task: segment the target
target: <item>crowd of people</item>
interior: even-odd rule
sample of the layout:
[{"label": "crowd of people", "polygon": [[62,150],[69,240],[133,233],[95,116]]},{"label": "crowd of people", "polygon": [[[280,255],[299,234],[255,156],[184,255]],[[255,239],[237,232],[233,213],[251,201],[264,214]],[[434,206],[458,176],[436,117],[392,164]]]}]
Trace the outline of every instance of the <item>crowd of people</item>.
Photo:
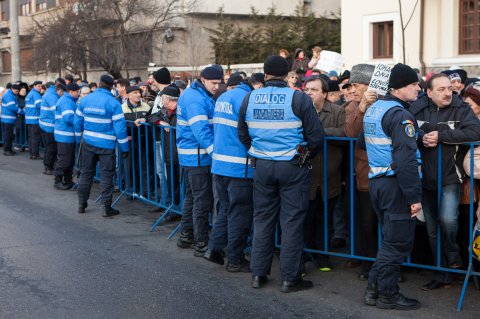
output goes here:
[{"label": "crowd of people", "polygon": [[[304,279],[306,261],[313,260],[321,271],[330,271],[332,267],[327,254],[315,254],[313,258],[302,249],[326,251],[344,248],[349,240],[355,242],[353,255],[376,258],[376,262],[349,260],[347,265],[360,268],[359,279],[369,281],[364,296],[365,304],[384,309],[417,309],[421,303],[400,294],[397,283],[403,279],[399,266],[412,252],[415,242],[415,228],[425,227],[430,246],[421,247],[422,262],[453,269],[465,267],[465,231],[459,225],[470,168],[467,142],[480,141],[480,82],[458,67],[427,75],[424,80],[412,67],[399,63],[392,68],[386,96],[368,88],[376,66],[368,64],[358,64],[338,75],[336,71],[315,69],[322,49],[314,46],[310,60],[302,49],[296,49],[293,60],[285,49],[265,60],[263,73],[225,72],[220,65],[207,66],[188,86],[183,80],[172,80],[169,70],[163,67],[149,75],[145,83],[139,78],[115,79],[104,74],[97,85],[68,76],[46,83],[35,81],[30,86],[22,82],[8,84],[2,98],[2,137],[5,156],[14,156],[13,141],[26,121],[30,159],[43,161],[45,175],[54,175],[54,188],[67,191],[74,187],[74,165],[79,165],[78,191],[79,213],[85,213],[96,168],[100,162],[100,181],[104,218],[120,214],[112,205],[114,178],[118,171],[116,156],[120,156],[127,167],[129,187],[145,191],[158,181],[167,196],[161,199],[168,205],[180,206],[180,179],[186,182],[177,247],[192,250],[194,255],[220,265],[226,264],[227,272],[251,272],[253,288],[260,288],[268,283],[274,249],[276,226],[280,225],[280,253],[281,291],[286,293],[312,288],[312,282]],[[452,277],[449,271],[434,271],[432,280],[421,287],[425,291],[452,286]],[[325,140],[325,136],[359,138],[352,155],[347,141]],[[252,240],[251,258],[244,255],[250,236]],[[349,156],[354,157],[354,176],[350,176]],[[382,230],[382,246],[378,247],[378,224]],[[441,232],[442,246],[437,246],[437,226]],[[349,212],[351,197],[355,208],[352,221]],[[146,123],[155,129],[155,134],[146,134]],[[217,216],[210,228],[209,216],[214,210]],[[350,234],[349,222],[353,224],[354,233]],[[348,192],[353,182],[354,195]]]}]

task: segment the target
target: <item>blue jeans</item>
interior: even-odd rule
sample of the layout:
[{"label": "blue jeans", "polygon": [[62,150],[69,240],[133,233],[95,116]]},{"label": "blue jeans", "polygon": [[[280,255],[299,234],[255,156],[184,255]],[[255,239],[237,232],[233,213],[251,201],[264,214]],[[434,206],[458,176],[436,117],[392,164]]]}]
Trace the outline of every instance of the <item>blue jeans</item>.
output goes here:
[{"label": "blue jeans", "polygon": [[[458,226],[458,212],[460,189],[461,184],[451,184],[442,186],[440,202],[440,206],[437,210],[438,201],[437,190],[423,190],[422,194],[422,204],[431,248],[434,259],[434,264],[437,265],[438,256],[437,247],[437,226],[440,225],[442,240],[442,260],[447,262],[447,265],[458,262],[460,257],[459,252],[459,247],[456,241]],[[437,278],[437,272],[435,276],[437,280],[445,280],[443,275]]]}]

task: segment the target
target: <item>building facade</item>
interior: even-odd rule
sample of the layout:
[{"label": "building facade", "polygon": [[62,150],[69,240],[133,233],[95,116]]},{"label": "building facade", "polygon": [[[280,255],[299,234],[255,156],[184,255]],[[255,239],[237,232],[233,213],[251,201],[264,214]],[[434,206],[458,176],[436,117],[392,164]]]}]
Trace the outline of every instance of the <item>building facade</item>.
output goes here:
[{"label": "building facade", "polygon": [[381,63],[392,64],[403,62],[422,70],[424,74],[430,71],[435,71],[447,69],[453,65],[459,66],[469,71],[469,75],[480,75],[480,7],[478,1],[468,0],[401,0],[402,17],[400,11],[399,0],[386,0],[382,1],[368,0],[357,1],[353,0],[341,0],[342,12],[342,31],[341,36],[342,54],[346,59],[346,68],[359,63]]},{"label": "building facade", "polygon": [[[148,56],[148,60],[158,66],[180,67],[185,66],[200,66],[214,62],[214,54],[209,38],[210,33],[206,28],[215,28],[217,22],[216,19],[219,8],[223,8],[224,15],[230,17],[233,22],[240,25],[248,25],[252,5],[256,8],[261,16],[266,13],[273,5],[279,13],[286,16],[293,16],[299,5],[308,12],[314,12],[317,16],[340,11],[340,3],[336,0],[281,0],[259,1],[249,0],[241,1],[219,0],[185,0],[194,4],[187,10],[183,11],[181,15],[162,24],[152,33],[152,46]],[[33,20],[41,20],[42,16],[46,17],[53,12],[62,8],[66,5],[72,5],[82,0],[18,0],[19,6],[19,17],[22,79],[28,82],[38,78],[45,80],[51,80],[57,77],[58,73],[47,74],[44,72],[40,74],[30,68],[30,60],[35,58],[32,41],[36,26]],[[0,82],[4,83],[15,79],[11,79],[10,34],[9,24],[9,0],[0,0],[1,15],[0,20]],[[142,61],[138,66],[134,66],[129,69],[129,77],[137,76],[146,77],[148,63]],[[104,70],[90,63],[88,69],[87,79],[94,81]],[[164,0],[146,0],[160,5]],[[64,69],[62,76],[69,71]],[[145,26],[151,21],[144,21]]]}]

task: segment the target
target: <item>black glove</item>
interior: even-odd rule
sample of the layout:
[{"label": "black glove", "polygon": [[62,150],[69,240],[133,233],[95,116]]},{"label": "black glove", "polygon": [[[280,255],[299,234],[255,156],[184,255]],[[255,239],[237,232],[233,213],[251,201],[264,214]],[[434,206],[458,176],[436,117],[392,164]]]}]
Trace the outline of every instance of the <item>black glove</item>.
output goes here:
[{"label": "black glove", "polygon": [[122,159],[127,159],[129,155],[129,152],[122,152],[122,156],[121,154]]}]

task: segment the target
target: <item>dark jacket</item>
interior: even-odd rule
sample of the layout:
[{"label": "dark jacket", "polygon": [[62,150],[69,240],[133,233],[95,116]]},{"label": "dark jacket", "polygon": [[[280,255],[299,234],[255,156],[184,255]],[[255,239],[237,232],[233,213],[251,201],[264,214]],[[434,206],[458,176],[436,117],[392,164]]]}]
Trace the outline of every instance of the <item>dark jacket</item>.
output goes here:
[{"label": "dark jacket", "polygon": [[[335,141],[329,141],[327,145],[327,158],[328,164],[327,169],[328,197],[330,199],[341,194],[341,167],[343,156],[343,149],[341,143],[335,143]],[[345,122],[345,112],[344,108],[335,104],[326,101],[322,109],[318,114],[319,119],[321,122],[324,129],[325,135],[330,136],[342,137],[345,136],[344,128]],[[317,188],[319,188],[322,195],[322,200],[323,202],[324,174],[324,154],[321,150],[312,160],[312,184],[309,199],[315,201],[317,193]]]},{"label": "dark jacket", "polygon": [[[153,114],[147,118],[147,122],[152,125],[158,126],[159,127],[155,127],[156,135],[156,141],[162,141],[162,136],[161,131],[163,128],[163,141],[164,155],[165,163],[168,164],[171,162],[171,158],[173,158],[173,163],[178,166],[178,155],[176,143],[176,130],[177,118],[176,109],[171,112],[165,108],[158,112]],[[159,122],[164,121],[170,124],[169,132],[166,132],[164,128],[159,126]],[[170,154],[172,149],[172,155]]]},{"label": "dark jacket", "polygon": [[462,182],[465,175],[463,167],[463,160],[467,151],[468,147],[459,145],[466,142],[476,141],[480,140],[480,121],[474,114],[469,105],[465,103],[455,94],[454,95],[451,104],[443,108],[438,108],[428,96],[424,96],[412,104],[410,110],[417,122],[420,130],[419,147],[422,159],[422,171],[423,175],[422,182],[423,187],[430,190],[437,189],[438,165],[438,147],[424,147],[421,138],[423,134],[438,130],[438,144],[442,144],[442,185],[457,184]]}]

